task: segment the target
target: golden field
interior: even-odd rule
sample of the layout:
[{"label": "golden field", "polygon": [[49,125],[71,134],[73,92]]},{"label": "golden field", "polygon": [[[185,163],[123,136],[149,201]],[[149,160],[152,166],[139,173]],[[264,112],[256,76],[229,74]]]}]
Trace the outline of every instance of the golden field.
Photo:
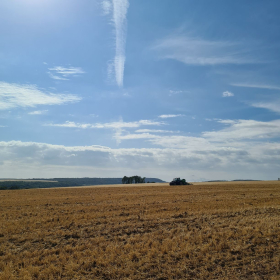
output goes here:
[{"label": "golden field", "polygon": [[85,187],[53,189],[9,190],[0,191],[0,279],[159,279],[280,279],[280,181],[200,183],[189,186],[170,186],[166,184],[148,184],[128,186]]}]

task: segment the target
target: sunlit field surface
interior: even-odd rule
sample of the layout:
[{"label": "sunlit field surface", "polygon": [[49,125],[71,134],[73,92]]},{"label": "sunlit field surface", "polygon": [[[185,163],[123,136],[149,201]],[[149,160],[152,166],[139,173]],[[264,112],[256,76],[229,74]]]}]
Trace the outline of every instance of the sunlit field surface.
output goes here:
[{"label": "sunlit field surface", "polygon": [[164,184],[135,185],[131,187],[97,187],[0,191],[0,279],[219,279],[280,279],[280,181],[263,182],[200,183],[190,186],[171,186]]}]

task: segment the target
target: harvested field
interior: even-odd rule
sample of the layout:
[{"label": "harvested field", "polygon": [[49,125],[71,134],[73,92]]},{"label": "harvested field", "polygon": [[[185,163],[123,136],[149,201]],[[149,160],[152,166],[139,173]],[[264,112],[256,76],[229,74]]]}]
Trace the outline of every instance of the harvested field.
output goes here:
[{"label": "harvested field", "polygon": [[266,182],[234,182],[200,183],[190,186],[169,186],[165,184],[138,185],[133,187],[100,187],[20,190],[0,191],[0,279],[163,279],[280,279],[280,181],[268,181]]}]

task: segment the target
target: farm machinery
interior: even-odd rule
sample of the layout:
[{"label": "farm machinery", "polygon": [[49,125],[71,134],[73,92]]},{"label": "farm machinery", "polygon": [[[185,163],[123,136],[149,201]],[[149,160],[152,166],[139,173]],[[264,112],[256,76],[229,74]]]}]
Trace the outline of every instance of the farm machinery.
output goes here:
[{"label": "farm machinery", "polygon": [[186,182],[186,180],[185,179],[175,178],[170,182],[170,186],[173,185],[192,185],[190,183]]}]

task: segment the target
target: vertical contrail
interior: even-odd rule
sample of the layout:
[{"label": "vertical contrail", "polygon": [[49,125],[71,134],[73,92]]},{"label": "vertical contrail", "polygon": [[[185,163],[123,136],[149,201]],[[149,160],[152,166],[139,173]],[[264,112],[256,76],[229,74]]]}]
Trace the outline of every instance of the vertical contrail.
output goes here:
[{"label": "vertical contrail", "polygon": [[116,79],[116,81],[119,87],[122,87],[123,85],[124,68],[125,62],[125,55],[126,33],[126,28],[127,24],[126,20],[126,16],[129,5],[129,0],[112,0],[113,6],[113,22],[115,27],[116,37],[116,51],[114,61],[114,67]]}]

